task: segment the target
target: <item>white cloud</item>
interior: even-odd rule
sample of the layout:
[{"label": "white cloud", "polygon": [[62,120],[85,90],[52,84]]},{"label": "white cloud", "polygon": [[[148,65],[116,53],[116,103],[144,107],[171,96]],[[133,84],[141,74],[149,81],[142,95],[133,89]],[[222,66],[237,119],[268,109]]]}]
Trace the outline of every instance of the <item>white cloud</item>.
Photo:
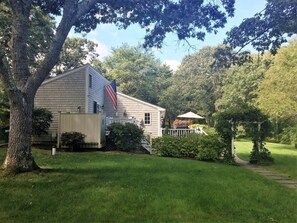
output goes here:
[{"label": "white cloud", "polygon": [[97,44],[99,45],[96,48],[96,52],[99,53],[99,57],[100,61],[103,61],[104,58],[111,55],[111,51],[108,47],[108,46],[101,42],[99,42],[95,39],[93,39],[91,40]]},{"label": "white cloud", "polygon": [[163,63],[164,64],[168,65],[173,71],[176,71],[178,68],[180,64],[180,62],[176,60],[164,60]]}]

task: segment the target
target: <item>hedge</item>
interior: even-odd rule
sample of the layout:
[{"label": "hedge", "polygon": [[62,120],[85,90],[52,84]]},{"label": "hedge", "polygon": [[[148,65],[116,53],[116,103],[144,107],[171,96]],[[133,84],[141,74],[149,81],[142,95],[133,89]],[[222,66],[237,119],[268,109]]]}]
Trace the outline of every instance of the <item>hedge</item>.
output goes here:
[{"label": "hedge", "polygon": [[169,157],[192,158],[199,160],[215,161],[220,159],[225,147],[223,143],[218,136],[210,135],[203,135],[191,134],[184,137],[178,137],[167,135],[154,139],[153,140],[153,147],[156,151],[156,155],[160,156]]}]

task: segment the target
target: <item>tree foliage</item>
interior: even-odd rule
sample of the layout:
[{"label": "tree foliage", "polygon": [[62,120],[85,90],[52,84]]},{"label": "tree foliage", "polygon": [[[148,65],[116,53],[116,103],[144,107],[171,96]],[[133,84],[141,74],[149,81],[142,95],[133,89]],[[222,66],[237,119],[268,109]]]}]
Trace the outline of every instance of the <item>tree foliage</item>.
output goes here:
[{"label": "tree foliage", "polygon": [[[166,34],[170,32],[176,33],[179,39],[194,37],[203,41],[205,32],[215,32],[225,24],[227,16],[233,16],[234,8],[234,0],[221,0],[220,5],[215,2],[211,1],[182,0],[183,1],[165,0],[138,1],[132,0],[112,1],[100,0],[29,0],[25,1],[9,0],[4,2],[11,12],[11,16],[5,16],[13,18],[10,24],[11,33],[9,40],[0,45],[0,78],[7,92],[10,103],[10,110],[11,114],[10,123],[9,145],[3,167],[14,172],[30,171],[38,167],[33,158],[31,150],[32,115],[33,111],[34,97],[39,87],[59,60],[59,55],[66,38],[72,27],[78,32],[89,32],[99,24],[113,23],[122,28],[126,28],[130,25],[138,23],[141,27],[146,29],[146,33],[144,45],[149,46],[161,46]],[[39,9],[47,16],[61,16],[58,26],[53,28],[53,39],[49,43],[43,40],[47,48],[46,53],[40,56],[44,51],[37,45],[38,51],[32,56],[39,65],[34,69],[30,69],[30,50],[36,42],[32,41],[30,33],[33,27],[34,22],[41,22],[36,16],[31,15],[35,7]],[[6,39],[1,31],[1,40]],[[1,26],[8,23],[1,21]]]},{"label": "tree foliage", "polygon": [[296,149],[297,149],[297,125],[293,126],[292,126],[285,128],[282,134],[281,141],[282,143],[293,144],[294,144]]},{"label": "tree foliage", "polygon": [[259,96],[257,101],[259,108],[267,114],[273,117],[279,117],[286,118],[291,117],[296,118],[297,104],[297,84],[296,80],[297,74],[297,40],[293,41],[287,46],[282,47],[276,55],[274,61],[274,65],[270,67],[265,76],[263,81],[260,86],[259,91]]},{"label": "tree foliage", "polygon": [[265,148],[264,143],[265,138],[270,134],[270,123],[267,116],[263,114],[260,110],[254,107],[249,107],[243,110],[236,108],[231,109],[220,112],[216,114],[216,123],[215,128],[225,144],[226,148],[224,156],[227,161],[232,162],[234,157],[233,156],[231,148],[231,140],[235,138],[239,125],[243,126],[249,137],[251,137],[253,144],[253,146],[250,158],[250,163],[268,163],[273,161],[269,150]]},{"label": "tree foliage", "polygon": [[232,28],[227,34],[228,35],[225,41],[227,43],[233,48],[237,47],[242,48],[250,44],[258,51],[263,52],[269,49],[274,53],[280,47],[282,43],[286,42],[289,37],[296,33],[297,27],[297,0],[267,0],[267,3],[265,9],[258,13],[254,15],[254,17],[245,19],[241,24],[237,27]]},{"label": "tree foliage", "polygon": [[215,102],[220,96],[220,89],[227,70],[234,62],[234,58],[232,55],[232,50],[226,46],[223,45],[215,47],[204,47],[198,52],[184,58],[178,69],[171,79],[171,86],[163,93],[161,103],[170,113],[171,110],[173,114],[168,113],[173,118],[178,112],[184,112],[190,110],[206,117],[207,121],[211,122],[212,114],[216,111]]},{"label": "tree foliage", "polygon": [[[175,32],[180,40],[188,38],[195,38],[200,40],[204,40],[205,32],[217,32],[218,28],[222,28],[226,22],[226,14],[233,17],[234,5],[234,0],[220,0],[222,8],[211,2],[185,0],[177,2],[176,1],[164,0],[138,1],[135,5],[135,1],[125,0],[118,3],[111,1],[102,1],[101,4],[95,4],[88,16],[83,16],[75,25],[75,31],[89,31],[101,23],[113,23],[122,28],[127,28],[130,24],[138,23],[146,32],[145,41],[144,45],[149,47],[154,46],[161,47],[166,34],[170,32]],[[100,18],[97,14],[101,14]],[[201,29],[203,26],[204,30]]]},{"label": "tree foliage", "polygon": [[67,38],[64,43],[60,56],[60,59],[56,66],[53,69],[53,73],[58,74],[60,74],[68,70],[73,69],[87,63],[92,63],[99,59],[97,59],[99,55],[96,51],[97,44],[93,41],[82,38]]},{"label": "tree foliage", "polygon": [[[28,60],[30,68],[34,71],[40,64],[45,54],[48,52],[50,44],[53,40],[54,35],[55,23],[54,17],[47,14],[38,6],[34,6],[30,14],[30,21],[28,43],[30,47],[28,51]],[[86,63],[91,63],[96,60],[99,55],[96,51],[97,44],[93,41],[82,38],[68,38],[65,41],[57,65],[53,69],[52,74],[58,74],[82,65]],[[0,32],[2,33],[0,41],[2,45],[7,47],[6,51],[9,53],[9,42],[11,38],[12,12],[8,2],[0,2],[0,21],[1,19]]]},{"label": "tree foliage", "polygon": [[[30,12],[30,17],[28,23],[28,38],[27,43],[30,48],[28,49],[27,58],[29,66],[32,71],[36,69],[40,64],[44,55],[48,52],[49,48],[54,36],[54,31],[55,25],[54,18],[50,15],[46,14],[42,11],[40,7],[36,6],[32,6],[32,10]],[[13,17],[13,13],[8,1],[4,1],[0,3],[0,19],[1,23],[0,28],[1,37],[0,39],[0,43],[4,49],[2,48],[10,59],[13,59],[9,56],[10,52],[9,43],[12,37]]]},{"label": "tree foliage", "polygon": [[53,116],[51,112],[45,108],[37,108],[33,110],[32,125],[32,133],[38,136],[41,136],[42,134],[46,134],[49,132],[47,132],[49,128],[53,118]]},{"label": "tree foliage", "polygon": [[148,102],[155,104],[157,104],[159,100],[160,91],[164,90],[167,86],[167,80],[172,74],[170,69],[168,66],[164,65],[157,59],[153,55],[151,50],[146,50],[139,46],[135,47],[131,47],[127,45],[123,45],[122,47],[116,48],[112,50],[112,55],[106,58],[103,63],[103,66],[106,71],[106,77],[110,79],[116,79],[118,86],[121,90],[124,93]]},{"label": "tree foliage", "polygon": [[227,109],[243,108],[243,110],[251,106],[255,106],[255,102],[258,96],[258,90],[259,86],[265,75],[265,73],[273,63],[273,57],[268,51],[263,55],[254,55],[251,57],[252,59],[245,63],[238,65],[233,66],[228,69],[227,73],[223,81],[221,92],[221,97],[215,102],[216,106],[220,111]]}]

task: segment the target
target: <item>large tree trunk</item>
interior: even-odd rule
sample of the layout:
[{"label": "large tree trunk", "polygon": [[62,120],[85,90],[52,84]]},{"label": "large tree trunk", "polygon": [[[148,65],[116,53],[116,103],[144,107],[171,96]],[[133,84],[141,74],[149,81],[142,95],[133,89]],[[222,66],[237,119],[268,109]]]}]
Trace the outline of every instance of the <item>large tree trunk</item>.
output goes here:
[{"label": "large tree trunk", "polygon": [[[48,51],[38,69],[32,74],[30,71],[28,59],[28,51],[29,45],[28,40],[28,36],[30,21],[30,11],[32,7],[32,0],[21,1],[17,0],[10,0],[9,4],[12,10],[13,20],[11,30],[11,37],[9,54],[4,47],[0,46],[0,77],[8,94],[10,102],[10,128],[9,141],[6,159],[3,164],[3,168],[7,171],[15,173],[30,171],[38,168],[33,158],[31,148],[32,116],[35,93],[47,76],[52,68],[58,61],[60,52],[63,44],[71,28],[81,16],[85,15],[98,1],[96,0],[75,1],[71,0],[65,0],[63,6],[63,14],[59,26],[57,27],[55,36]],[[11,65],[7,62],[11,60]],[[8,54],[10,57],[8,60]]]},{"label": "large tree trunk", "polygon": [[32,119],[33,103],[33,97],[22,96],[19,94],[14,94],[10,100],[10,124],[9,141],[7,153],[6,158],[3,164],[3,168],[8,172],[13,173],[17,173],[31,171],[39,168],[36,164],[32,155],[31,146]]}]

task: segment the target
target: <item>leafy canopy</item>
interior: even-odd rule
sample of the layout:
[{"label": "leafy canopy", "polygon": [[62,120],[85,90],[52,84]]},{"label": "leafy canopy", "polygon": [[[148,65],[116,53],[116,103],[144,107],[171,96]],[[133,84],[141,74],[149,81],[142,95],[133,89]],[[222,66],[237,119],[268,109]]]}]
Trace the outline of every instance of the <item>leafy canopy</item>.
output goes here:
[{"label": "leafy canopy", "polygon": [[215,102],[217,108],[221,111],[227,109],[231,109],[238,108],[245,109],[250,106],[254,106],[256,100],[258,96],[257,92],[260,84],[264,77],[265,73],[269,68],[273,62],[273,57],[268,51],[263,55],[252,55],[252,60],[240,65],[233,66],[228,69],[227,73],[223,81],[223,85],[221,89],[221,97]]},{"label": "leafy canopy", "polygon": [[262,83],[261,83],[259,91],[258,104],[261,110],[273,117],[292,117],[296,118],[297,104],[297,84],[296,80],[297,74],[297,40],[293,41],[287,46],[280,48],[274,59],[274,65],[270,67],[266,74]]},{"label": "leafy canopy", "polygon": [[[223,27],[226,22],[226,16],[233,16],[234,12],[234,0],[221,0],[216,3],[212,1],[194,0],[183,0],[179,1],[167,0],[152,0],[148,1],[134,0],[130,0],[114,1],[106,0],[94,1],[79,1],[78,7],[88,4],[93,4],[90,10],[75,21],[75,31],[80,32],[88,32],[95,28],[99,24],[114,23],[120,28],[126,29],[129,25],[137,23],[146,30],[145,42],[144,46],[156,46],[161,47],[164,39],[167,33],[172,32],[176,33],[179,39],[196,38],[203,41],[205,37],[205,32],[217,32],[218,29]],[[63,0],[37,0],[32,1],[44,11],[55,15],[62,15]]]},{"label": "leafy canopy", "polygon": [[240,49],[250,44],[258,51],[263,52],[269,49],[274,53],[280,47],[282,43],[286,42],[289,37],[296,33],[297,27],[297,0],[267,0],[267,3],[265,9],[258,13],[254,15],[254,17],[245,19],[238,27],[234,27],[227,33],[227,37],[224,43],[227,43],[233,48],[239,47]]},{"label": "leafy canopy", "polygon": [[62,50],[60,54],[60,59],[57,65],[53,68],[53,73],[58,74],[60,74],[66,71],[83,65],[86,63],[92,63],[96,61],[99,55],[96,51],[97,44],[93,41],[82,38],[70,38],[68,37],[65,41]]},{"label": "leafy canopy", "polygon": [[171,79],[171,86],[161,95],[161,105],[166,107],[168,114],[170,118],[174,117],[178,113],[185,112],[190,110],[206,117],[207,121],[209,120],[216,109],[215,106],[215,102],[220,95],[220,89],[222,85],[222,81],[226,73],[227,68],[233,64],[236,59],[233,57],[231,48],[224,45],[221,45],[216,47],[205,47],[195,53],[184,58],[178,69]]},{"label": "leafy canopy", "polygon": [[[3,1],[10,9],[11,15],[4,18],[12,17],[10,40],[0,44],[0,78],[8,94],[11,107],[11,116],[18,115],[20,119],[10,119],[10,127],[9,144],[3,168],[17,172],[30,171],[37,168],[31,152],[31,122],[35,93],[59,60],[59,55],[66,38],[73,26],[76,32],[89,32],[99,24],[114,23],[120,28],[126,28],[132,24],[139,24],[146,32],[144,45],[160,47],[167,33],[172,32],[176,33],[179,39],[194,38],[203,40],[206,32],[215,32],[225,24],[227,16],[233,16],[234,8],[234,0],[209,1],[195,0],[152,0],[148,1],[136,0],[124,0],[120,1],[112,0],[31,0],[24,1],[13,0]],[[34,46],[30,39],[30,30],[33,26],[33,22],[40,22],[38,18],[31,15],[35,7],[47,16],[61,16],[58,26],[53,28],[53,40],[44,44],[49,47],[46,52],[40,55],[40,51],[33,55],[34,61],[39,63],[35,70],[30,68],[30,48]],[[1,41],[4,35],[1,31]]]},{"label": "leafy canopy", "polygon": [[106,71],[107,78],[112,79],[116,79],[120,90],[124,93],[140,99],[154,104],[158,103],[159,99],[159,93],[167,87],[166,80],[173,74],[168,66],[162,64],[161,61],[155,58],[151,50],[146,50],[139,46],[135,47],[131,47],[127,45],[124,45],[118,48],[114,48],[112,51],[112,55],[106,58],[103,63],[103,66]]},{"label": "leafy canopy", "polygon": [[[28,50],[28,60],[30,67],[32,71],[36,69],[40,64],[45,54],[48,52],[51,41],[52,42],[54,35],[54,31],[55,25],[54,18],[50,15],[45,14],[39,7],[33,5],[30,15],[28,31],[28,46],[30,46]],[[9,43],[12,37],[12,23],[13,17],[12,10],[7,1],[0,2],[0,34],[0,43],[5,49],[6,54],[9,55],[10,50]]]}]

